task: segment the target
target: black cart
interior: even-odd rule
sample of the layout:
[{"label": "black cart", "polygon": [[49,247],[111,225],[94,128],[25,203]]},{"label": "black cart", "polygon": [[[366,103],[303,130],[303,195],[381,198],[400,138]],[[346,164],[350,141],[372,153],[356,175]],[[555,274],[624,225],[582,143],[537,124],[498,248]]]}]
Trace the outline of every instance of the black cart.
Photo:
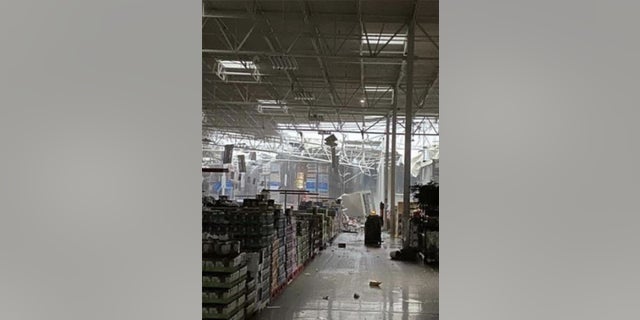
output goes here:
[{"label": "black cart", "polygon": [[365,225],[364,234],[365,232],[365,246],[373,246],[380,247],[382,240],[381,241],[382,219],[379,215],[369,215],[366,220]]}]

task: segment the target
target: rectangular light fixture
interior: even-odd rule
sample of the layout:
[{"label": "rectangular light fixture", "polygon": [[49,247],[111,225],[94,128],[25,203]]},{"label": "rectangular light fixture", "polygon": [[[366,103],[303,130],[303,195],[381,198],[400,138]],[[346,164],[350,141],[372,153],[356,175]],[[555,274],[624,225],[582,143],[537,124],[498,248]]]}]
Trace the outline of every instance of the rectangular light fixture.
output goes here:
[{"label": "rectangular light fixture", "polygon": [[393,92],[393,88],[389,86],[366,86],[365,84],[365,88],[364,90],[368,92]]},{"label": "rectangular light fixture", "polygon": [[299,91],[294,93],[294,99],[298,101],[308,101],[315,100],[315,98],[312,93],[304,91]]},{"label": "rectangular light fixture", "polygon": [[256,65],[251,61],[229,60],[220,60],[217,62],[225,68],[230,69],[244,69],[251,70],[256,69]]},{"label": "rectangular light fixture", "polygon": [[389,86],[368,86],[366,84],[363,90],[371,95],[368,96],[370,101],[376,101],[381,102],[392,103],[394,98],[394,91],[393,87]]},{"label": "rectangular light fixture", "polygon": [[272,68],[275,70],[296,70],[298,69],[298,65],[296,60],[294,57],[282,55],[283,56],[270,56],[269,58],[272,64]]},{"label": "rectangular light fixture", "polygon": [[361,39],[362,44],[367,44],[367,35],[369,44],[375,45],[376,44],[383,45],[389,41],[388,45],[404,45],[407,40],[406,34],[398,34],[394,36],[393,34],[381,34],[367,34],[369,35],[362,34]]},{"label": "rectangular light fixture", "polygon": [[257,67],[253,61],[243,60],[217,60],[216,75],[224,81],[228,81],[230,76],[247,76],[251,77],[258,82],[260,82],[261,76]]},{"label": "rectangular light fixture", "polygon": [[258,105],[257,110],[261,113],[265,113],[265,111],[276,110],[286,113],[288,112],[288,107],[286,106],[286,102],[275,100],[261,99],[257,99]]}]

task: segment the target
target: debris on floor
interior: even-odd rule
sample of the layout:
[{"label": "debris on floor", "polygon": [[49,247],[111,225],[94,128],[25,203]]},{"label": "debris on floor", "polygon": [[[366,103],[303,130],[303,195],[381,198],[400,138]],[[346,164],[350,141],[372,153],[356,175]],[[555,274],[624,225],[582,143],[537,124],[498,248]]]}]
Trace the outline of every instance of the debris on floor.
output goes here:
[{"label": "debris on floor", "polygon": [[369,283],[369,285],[372,287],[378,287],[382,284],[381,283],[380,281],[372,280]]},{"label": "debris on floor", "polygon": [[360,295],[356,293],[354,293],[354,299],[359,299]]},{"label": "debris on floor", "polygon": [[339,243],[338,246],[340,248],[346,248],[346,243]]},{"label": "debris on floor", "polygon": [[328,300],[329,298],[329,296],[325,296],[324,295],[323,300]]},{"label": "debris on floor", "polygon": [[308,273],[305,273],[306,276],[310,276],[312,274]]}]

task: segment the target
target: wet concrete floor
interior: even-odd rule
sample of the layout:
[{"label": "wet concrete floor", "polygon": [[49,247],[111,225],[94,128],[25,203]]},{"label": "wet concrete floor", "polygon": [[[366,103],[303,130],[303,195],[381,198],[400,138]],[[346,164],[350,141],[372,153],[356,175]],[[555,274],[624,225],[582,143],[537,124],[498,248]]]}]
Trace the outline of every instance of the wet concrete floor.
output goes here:
[{"label": "wet concrete floor", "polygon": [[[320,320],[425,320],[438,319],[439,275],[438,271],[418,262],[404,262],[390,260],[390,252],[399,249],[399,244],[387,235],[383,233],[383,246],[379,248],[364,247],[364,233],[341,233],[334,241],[332,245],[320,253],[284,291],[284,292],[252,319],[259,320],[287,320],[291,319]],[[382,282],[379,288],[369,286],[370,279]],[[346,248],[339,248],[337,243],[346,243]],[[358,294],[359,298],[355,299],[353,294]]]}]

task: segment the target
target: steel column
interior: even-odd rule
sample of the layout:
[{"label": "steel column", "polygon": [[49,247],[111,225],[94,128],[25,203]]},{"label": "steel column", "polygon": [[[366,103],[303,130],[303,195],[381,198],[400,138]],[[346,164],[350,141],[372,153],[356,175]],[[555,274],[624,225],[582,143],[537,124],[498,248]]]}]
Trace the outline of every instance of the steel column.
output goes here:
[{"label": "steel column", "polygon": [[[383,172],[384,174],[383,182],[384,190],[383,197],[383,202],[385,205],[385,209],[388,210],[389,206],[389,154],[390,141],[389,140],[390,136],[389,132],[390,126],[390,118],[388,115],[386,118],[386,124],[385,147]],[[382,218],[390,221],[390,220],[386,214],[383,211],[381,214]],[[385,228],[389,228],[388,223],[384,223]]]},{"label": "steel column", "polygon": [[390,206],[391,236],[396,237],[398,233],[398,216],[396,208],[396,199],[395,197],[397,192],[396,187],[396,147],[397,125],[397,99],[395,94],[394,99],[394,107],[392,115],[391,153],[390,158],[390,179],[389,183],[390,193]]},{"label": "steel column", "polygon": [[403,242],[405,247],[407,247],[409,243],[407,241],[408,223],[410,215],[410,211],[411,193],[410,189],[411,173],[411,139],[413,97],[413,68],[415,41],[415,16],[412,17],[408,25],[408,51],[407,56],[406,91],[405,123],[404,158],[403,202],[402,225],[402,235],[405,240]]}]

